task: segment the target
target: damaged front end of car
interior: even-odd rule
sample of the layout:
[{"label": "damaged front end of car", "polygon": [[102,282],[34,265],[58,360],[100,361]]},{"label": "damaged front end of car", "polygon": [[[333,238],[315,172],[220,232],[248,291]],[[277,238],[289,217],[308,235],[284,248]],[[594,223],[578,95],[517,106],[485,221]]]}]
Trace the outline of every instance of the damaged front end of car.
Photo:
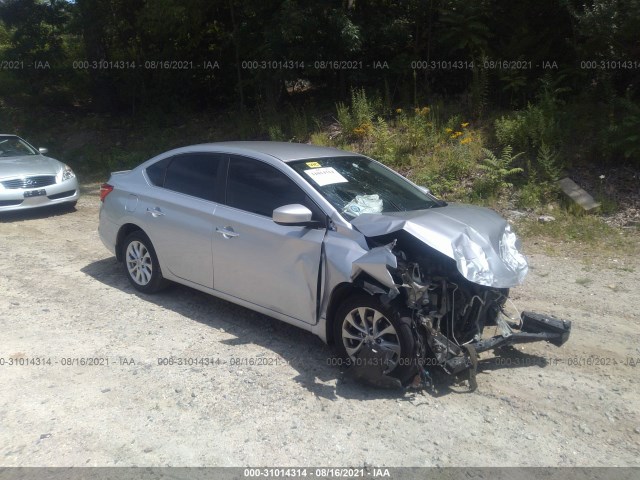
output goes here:
[{"label": "damaged front end of car", "polygon": [[[521,283],[527,273],[528,265],[507,222],[494,212],[476,207],[452,206],[431,211],[392,215],[363,215],[353,221],[353,226],[364,235],[370,250],[352,262],[351,281],[372,295],[380,295],[383,302],[392,304],[404,321],[411,326],[413,344],[411,377],[400,379],[402,384],[415,388],[431,386],[431,370],[438,368],[459,380],[467,380],[470,391],[475,391],[478,354],[508,345],[541,341],[561,346],[568,340],[572,323],[532,312],[523,312],[511,317],[506,312],[509,289]],[[389,352],[372,342],[365,342],[352,360],[357,377],[375,385],[386,385],[392,372],[379,366],[389,361]],[[492,327],[493,336],[485,336],[486,327]]]}]

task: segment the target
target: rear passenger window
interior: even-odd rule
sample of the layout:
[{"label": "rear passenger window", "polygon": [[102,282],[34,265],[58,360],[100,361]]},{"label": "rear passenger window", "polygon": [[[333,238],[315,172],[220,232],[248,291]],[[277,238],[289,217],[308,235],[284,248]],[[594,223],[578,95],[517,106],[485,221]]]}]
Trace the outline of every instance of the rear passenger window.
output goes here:
[{"label": "rear passenger window", "polygon": [[166,168],[172,158],[167,158],[153,164],[146,168],[146,173],[149,180],[153,185],[157,186],[162,187],[164,183]]},{"label": "rear passenger window", "polygon": [[164,188],[196,197],[207,200],[214,201],[216,192],[217,181],[219,177],[219,172],[222,161],[222,156],[214,154],[196,153],[192,154],[186,154],[173,157],[167,167],[164,182]]},{"label": "rear passenger window", "polygon": [[305,205],[309,203],[306,194],[290,179],[280,171],[260,161],[241,157],[231,157],[229,163],[229,169],[227,185],[226,203],[230,206],[253,213],[271,217],[274,209],[289,204],[301,204]]}]

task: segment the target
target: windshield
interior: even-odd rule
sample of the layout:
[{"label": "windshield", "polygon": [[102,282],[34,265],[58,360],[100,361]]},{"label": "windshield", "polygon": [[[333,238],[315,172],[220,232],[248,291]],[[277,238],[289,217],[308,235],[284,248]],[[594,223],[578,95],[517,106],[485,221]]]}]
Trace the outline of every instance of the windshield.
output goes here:
[{"label": "windshield", "polygon": [[441,205],[435,198],[414,186],[403,178],[376,162],[364,157],[354,156],[303,160],[287,163],[303,177],[350,221],[364,213],[396,212],[426,209]]},{"label": "windshield", "polygon": [[30,155],[36,155],[39,153],[24,141],[18,137],[14,136],[0,136],[0,157],[10,157]]}]

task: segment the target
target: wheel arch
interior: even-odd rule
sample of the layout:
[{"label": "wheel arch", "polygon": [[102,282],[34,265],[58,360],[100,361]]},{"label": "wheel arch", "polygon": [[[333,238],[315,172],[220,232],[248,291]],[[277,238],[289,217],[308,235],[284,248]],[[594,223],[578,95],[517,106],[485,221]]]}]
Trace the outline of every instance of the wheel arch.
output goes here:
[{"label": "wheel arch", "polygon": [[343,302],[352,295],[359,293],[365,293],[369,295],[381,294],[388,291],[386,287],[367,273],[363,272],[351,282],[344,282],[337,285],[332,291],[330,299],[327,307],[325,331],[327,344],[333,345],[335,341],[334,334],[334,323],[336,313]]},{"label": "wheel arch", "polygon": [[132,223],[128,223],[121,226],[118,232],[116,240],[116,247],[115,245],[116,253],[116,257],[117,261],[122,262],[122,243],[127,236],[132,233],[136,231],[141,231],[146,234],[141,227]]}]

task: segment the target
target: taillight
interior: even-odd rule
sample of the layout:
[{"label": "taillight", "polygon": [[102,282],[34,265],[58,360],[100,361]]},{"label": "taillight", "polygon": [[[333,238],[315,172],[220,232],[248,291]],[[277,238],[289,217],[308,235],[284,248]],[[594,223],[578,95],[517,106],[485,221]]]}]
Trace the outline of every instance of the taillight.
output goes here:
[{"label": "taillight", "polygon": [[100,201],[103,203],[108,194],[112,192],[114,188],[112,185],[105,183],[101,185],[100,190]]}]

